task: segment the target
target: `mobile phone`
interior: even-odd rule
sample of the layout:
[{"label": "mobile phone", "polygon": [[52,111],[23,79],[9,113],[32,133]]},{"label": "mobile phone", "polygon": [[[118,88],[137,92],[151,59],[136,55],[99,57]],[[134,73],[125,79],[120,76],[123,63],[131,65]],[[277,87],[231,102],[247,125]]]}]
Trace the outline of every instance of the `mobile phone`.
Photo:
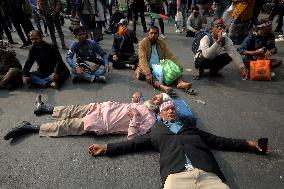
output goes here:
[{"label": "mobile phone", "polygon": [[258,145],[262,150],[262,151],[258,153],[264,155],[267,153],[268,142],[268,138],[259,138],[258,141]]}]

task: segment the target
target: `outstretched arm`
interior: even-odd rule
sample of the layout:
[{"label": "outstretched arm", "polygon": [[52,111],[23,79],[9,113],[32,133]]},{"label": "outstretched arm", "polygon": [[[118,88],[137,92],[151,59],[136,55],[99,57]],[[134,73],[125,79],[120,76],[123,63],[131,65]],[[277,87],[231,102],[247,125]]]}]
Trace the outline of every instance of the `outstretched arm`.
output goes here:
[{"label": "outstretched arm", "polygon": [[95,156],[105,154],[108,156],[113,156],[125,154],[135,152],[146,150],[149,150],[153,148],[151,143],[150,134],[150,133],[145,135],[137,137],[135,139],[127,141],[115,143],[110,143],[106,145],[98,144],[94,144],[89,147],[89,151],[90,155]]},{"label": "outstretched arm", "polygon": [[252,151],[258,153],[262,151],[258,144],[255,140],[235,139],[222,137],[218,136],[199,130],[199,135],[203,140],[206,144],[212,148],[219,150],[238,151]]}]

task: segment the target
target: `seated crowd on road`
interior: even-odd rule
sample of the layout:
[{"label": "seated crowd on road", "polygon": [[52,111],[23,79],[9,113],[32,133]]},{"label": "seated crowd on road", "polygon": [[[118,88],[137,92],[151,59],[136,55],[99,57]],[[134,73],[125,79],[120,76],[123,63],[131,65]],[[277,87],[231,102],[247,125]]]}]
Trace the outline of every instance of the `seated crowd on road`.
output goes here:
[{"label": "seated crowd on road", "polygon": [[[84,81],[107,83],[107,77],[111,77],[111,66],[115,69],[126,69],[133,72],[138,80],[144,81],[163,92],[144,102],[142,94],[138,92],[134,93],[130,103],[115,102],[111,101],[77,106],[54,106],[45,104],[38,95],[34,115],[51,114],[57,122],[36,125],[25,121],[5,135],[4,140],[14,139],[26,133],[35,132],[41,136],[58,137],[91,133],[99,135],[110,134],[127,134],[128,141],[103,145],[94,143],[89,149],[90,154],[94,156],[102,154],[113,156],[151,148],[160,152],[161,177],[164,188],[193,186],[198,184],[204,188],[230,188],[224,183],[225,178],[209,148],[221,150],[248,151],[265,154],[267,149],[252,140],[234,139],[219,137],[196,128],[196,121],[191,112],[182,112],[180,107],[183,101],[175,100],[173,86],[186,92],[191,91],[192,83],[183,79],[184,66],[167,45],[166,41],[171,39],[166,37],[165,24],[173,25],[176,35],[185,34],[193,40],[191,47],[194,57],[185,64],[193,64],[197,74],[192,78],[198,80],[204,77],[224,77],[220,71],[223,67],[232,62],[236,67],[241,79],[248,80],[252,74],[251,61],[268,60],[269,79],[275,77],[275,73],[269,70],[281,67],[282,61],[271,57],[277,53],[275,42],[284,42],[284,0],[276,0],[268,18],[259,18],[265,1],[254,0],[116,0],[64,0],[0,0],[0,89],[11,89],[22,86],[59,89],[70,76],[74,85]],[[23,67],[18,59],[14,49],[20,43],[22,49],[27,49],[28,55]],[[66,44],[62,26],[67,24],[75,39],[69,48]],[[100,41],[104,38],[113,38],[112,46],[101,48]],[[279,14],[278,25],[272,33],[272,21]],[[21,41],[14,41],[11,32],[15,30]],[[144,38],[138,40],[136,33],[140,30],[145,34]],[[61,48],[59,48],[55,35],[56,31],[61,41]],[[145,16],[146,10],[151,20],[150,24],[146,23]],[[139,14],[141,18],[141,28],[137,27]],[[45,42],[44,38],[50,36],[52,43]],[[193,178],[197,173],[205,179]],[[36,70],[32,71],[34,62],[38,65]],[[62,60],[62,53],[66,54],[66,60]],[[182,137],[193,134],[195,137]],[[157,19],[159,27],[154,25]],[[138,51],[134,50],[137,44]],[[71,20],[66,23],[65,19]],[[280,35],[275,37],[276,32]]]}]

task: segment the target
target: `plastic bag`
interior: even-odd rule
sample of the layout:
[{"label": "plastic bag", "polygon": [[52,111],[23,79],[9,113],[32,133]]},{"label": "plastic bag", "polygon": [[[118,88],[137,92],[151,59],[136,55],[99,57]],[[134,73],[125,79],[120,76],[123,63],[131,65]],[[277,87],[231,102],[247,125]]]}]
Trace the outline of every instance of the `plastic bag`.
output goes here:
[{"label": "plastic bag", "polygon": [[182,12],[181,11],[177,11],[176,15],[175,16],[175,20],[178,26],[179,25],[180,25],[183,19],[182,14]]},{"label": "plastic bag", "polygon": [[161,65],[159,64],[153,64],[152,67],[153,71],[152,69],[152,73],[153,77],[162,83],[163,83],[163,69]]},{"label": "plastic bag", "polygon": [[267,59],[262,60],[250,61],[250,79],[253,80],[271,80],[270,63],[271,61]]},{"label": "plastic bag", "polygon": [[166,85],[170,85],[171,84],[179,78],[181,77],[182,73],[181,68],[175,63],[172,60],[166,59],[162,60],[161,59],[160,63],[163,69],[163,80]]},{"label": "plastic bag", "polygon": [[233,5],[232,5],[226,9],[223,14],[223,18],[224,24],[227,28],[229,27],[233,19],[232,17]]}]

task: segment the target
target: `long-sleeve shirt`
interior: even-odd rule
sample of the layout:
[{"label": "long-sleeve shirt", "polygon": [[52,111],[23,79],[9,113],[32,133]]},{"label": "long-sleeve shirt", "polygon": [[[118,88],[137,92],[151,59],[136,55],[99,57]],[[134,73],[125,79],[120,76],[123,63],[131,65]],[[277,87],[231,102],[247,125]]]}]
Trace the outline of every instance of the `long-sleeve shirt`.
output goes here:
[{"label": "long-sleeve shirt", "polygon": [[31,47],[29,51],[28,57],[25,63],[23,70],[23,75],[28,76],[31,68],[35,61],[36,63],[37,61],[38,68],[37,70],[42,73],[48,74],[57,73],[64,71],[69,72],[68,68],[67,67],[63,61],[59,51],[58,52],[58,48],[55,45],[44,42],[44,44],[40,48],[33,45]]},{"label": "long-sleeve shirt", "polygon": [[243,55],[245,51],[254,51],[258,49],[264,48],[267,50],[272,50],[272,52],[274,55],[277,51],[277,49],[275,45],[275,37],[273,33],[271,33],[265,36],[262,36],[254,34],[252,34],[246,37],[245,39],[242,43],[239,49],[239,53]]},{"label": "long-sleeve shirt", "polygon": [[190,31],[198,30],[202,29],[202,18],[199,14],[197,17],[195,17],[191,14],[188,18],[187,23],[187,29],[192,30]]},{"label": "long-sleeve shirt", "polygon": [[[93,103],[88,113],[83,119],[84,125],[84,130],[89,131],[95,132],[95,133],[100,135],[107,134],[128,134],[128,140],[138,136],[142,135],[148,132],[151,127],[155,124],[156,120],[155,113],[147,109],[143,104],[139,103],[127,103],[113,102],[109,101],[107,102],[97,103]],[[131,108],[136,108],[140,114],[140,116],[134,116],[131,120],[128,114]]]},{"label": "long-sleeve shirt", "polygon": [[[200,40],[200,44],[198,50],[199,52],[201,49],[201,52],[204,57],[205,58],[213,60],[211,59],[213,59],[220,54],[222,50],[222,46],[215,42],[214,38],[213,40],[214,42],[210,47],[210,40],[207,34]],[[233,60],[233,61],[238,68],[243,68],[244,66],[244,64],[241,56],[237,51],[231,39],[227,37],[225,37],[223,46],[225,50]],[[196,59],[199,55],[199,53],[197,53],[194,58]]]},{"label": "long-sleeve shirt", "polygon": [[135,46],[133,45],[138,43],[138,40],[134,32],[128,29],[127,34],[123,35],[115,34],[114,36],[113,47],[112,47],[114,52],[117,54],[122,53],[127,53],[131,54],[135,53],[134,47]]},{"label": "long-sleeve shirt", "polygon": [[70,50],[68,51],[66,59],[68,64],[71,68],[75,69],[77,66],[73,61],[74,54],[76,54],[76,57],[84,60],[91,61],[96,58],[98,53],[103,59],[105,64],[109,64],[108,58],[108,54],[94,41],[89,39],[81,43],[79,42],[74,42],[71,46]]}]

